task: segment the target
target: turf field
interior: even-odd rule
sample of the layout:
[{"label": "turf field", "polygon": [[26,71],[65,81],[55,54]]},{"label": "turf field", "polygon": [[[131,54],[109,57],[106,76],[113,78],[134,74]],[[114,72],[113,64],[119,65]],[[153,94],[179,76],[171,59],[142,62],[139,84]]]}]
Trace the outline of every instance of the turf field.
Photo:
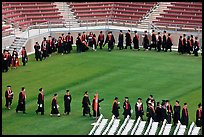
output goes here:
[{"label": "turf field", "polygon": [[[26,67],[21,66],[16,69],[9,70],[9,73],[2,73],[2,134],[6,135],[11,134],[32,134],[36,135],[43,134],[88,134],[92,128],[91,124],[96,120],[88,116],[84,117],[82,115],[82,107],[81,103],[85,90],[86,92],[87,89],[91,102],[96,91],[99,91],[99,98],[104,98],[104,101],[100,103],[101,108],[100,110],[104,117],[110,120],[112,115],[111,111],[113,100],[116,95],[119,99],[121,108],[120,111],[120,119],[123,120],[122,109],[122,105],[125,96],[128,96],[133,109],[138,97],[142,97],[144,103],[150,94],[152,94],[157,102],[163,99],[169,99],[172,106],[175,104],[175,100],[180,100],[180,104],[182,107],[184,102],[187,102],[190,116],[189,121],[189,126],[192,121],[195,121],[195,113],[197,108],[197,104],[202,101],[202,56],[197,57],[185,55],[179,55],[175,52],[159,53],[154,51],[133,51],[129,49],[121,51],[115,48],[112,52],[107,52],[107,50],[97,50],[96,52],[90,51],[84,53],[78,54],[73,50],[71,54],[65,55],[60,55],[54,54],[46,60],[40,62],[34,61],[34,55],[29,56],[29,62]],[[25,86],[27,95],[26,96],[26,110],[27,114],[23,114],[20,112],[16,114],[15,109],[17,105],[18,95],[22,86]],[[43,86],[45,97],[45,116],[36,115],[38,89]],[[71,114],[67,116],[63,115],[64,108],[63,99],[66,89],[69,89],[72,96],[71,110]],[[5,107],[5,100],[4,93],[9,83],[14,91],[14,97],[11,110],[7,110]],[[51,101],[54,93],[58,93],[57,101],[58,101],[61,117],[51,117],[49,116],[51,109]],[[145,113],[146,115],[146,105],[144,105]],[[133,113],[133,117],[136,115]]]}]

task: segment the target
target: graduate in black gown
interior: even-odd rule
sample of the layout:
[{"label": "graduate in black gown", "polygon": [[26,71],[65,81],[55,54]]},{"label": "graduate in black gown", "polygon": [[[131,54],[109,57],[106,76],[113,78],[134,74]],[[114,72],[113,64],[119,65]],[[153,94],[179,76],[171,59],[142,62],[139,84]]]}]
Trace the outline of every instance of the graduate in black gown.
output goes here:
[{"label": "graduate in black gown", "polygon": [[108,43],[108,50],[109,52],[113,50],[115,42],[115,39],[112,33],[112,31],[109,31],[104,44],[103,46],[105,46],[106,43]]},{"label": "graduate in black gown", "polygon": [[172,44],[173,46],[171,35],[169,32],[166,43],[166,47],[165,51],[166,53],[169,48],[171,53],[172,51]]},{"label": "graduate in black gown", "polygon": [[135,105],[135,109],[136,121],[140,116],[141,118],[142,122],[143,120],[144,111],[143,108],[143,103],[140,101],[143,99],[139,98],[138,99],[138,100]]},{"label": "graduate in black gown", "polygon": [[101,46],[100,47],[101,50],[104,42],[105,37],[104,39],[104,35],[102,31],[100,31],[100,33],[98,37],[98,40],[97,45]]},{"label": "graduate in black gown", "polygon": [[40,49],[41,49],[39,43],[37,41],[34,46],[35,52],[35,58],[37,62],[39,58],[41,62],[42,61],[42,57]]},{"label": "graduate in black gown", "polygon": [[25,107],[25,103],[26,97],[25,89],[23,86],[20,93],[19,92],[19,97],[18,104],[16,109],[16,113],[18,113],[18,111],[23,111],[24,114],[26,114],[25,109],[26,111]]},{"label": "graduate in black gown", "polygon": [[125,96],[125,100],[123,104],[124,113],[123,111],[124,119],[129,115],[130,118],[131,116],[131,107],[130,103],[127,96],[126,98]]},{"label": "graduate in black gown", "polygon": [[155,110],[155,121],[160,123],[162,120],[162,107],[160,103],[161,102],[157,102],[157,106]]},{"label": "graduate in black gown", "polygon": [[88,92],[87,90],[84,94],[84,96],[82,100],[83,114],[84,117],[86,114],[89,114],[90,118],[92,116],[90,112],[90,108],[89,105],[91,105],[90,102],[88,94]]},{"label": "graduate in black gown", "polygon": [[[194,56],[198,56],[198,52],[200,47],[200,44],[198,40],[198,37],[195,37],[195,41],[193,50],[194,54]],[[201,53],[201,55],[202,55],[202,54]]]},{"label": "graduate in black gown", "polygon": [[166,104],[165,100],[162,100],[162,102],[161,106],[162,104],[161,115],[162,113],[161,117],[161,121],[165,121],[163,120],[167,118],[166,105]]},{"label": "graduate in black gown", "polygon": [[164,29],[163,33],[162,44],[162,50],[165,51],[166,47],[166,31]]},{"label": "graduate in black gown", "polygon": [[5,94],[6,104],[5,105],[7,109],[10,109],[11,107],[12,102],[13,98],[13,92],[10,85],[8,85],[7,88],[6,92],[5,90]]},{"label": "graduate in black gown", "polygon": [[60,116],[59,109],[58,111],[59,106],[57,102],[57,94],[54,94],[51,105],[51,112],[50,116],[57,115],[59,118]]},{"label": "graduate in black gown", "polygon": [[139,34],[138,36],[137,31],[134,31],[135,35],[133,38],[134,49],[137,49],[139,51],[140,50],[139,45]]},{"label": "graduate in black gown", "polygon": [[39,91],[37,105],[38,103],[38,109],[36,110],[36,114],[38,114],[38,112],[41,112],[41,115],[44,115],[44,97],[43,88],[40,88]]},{"label": "graduate in black gown", "polygon": [[161,50],[162,40],[162,38],[159,31],[158,33],[157,46],[157,51],[160,52]]},{"label": "graduate in black gown", "polygon": [[188,126],[189,118],[188,112],[187,103],[184,103],[184,105],[182,111],[181,124],[184,125]]},{"label": "graduate in black gown", "polygon": [[120,102],[118,102],[118,97],[115,97],[112,107],[112,113],[115,117],[116,118],[118,119],[119,117],[119,113],[120,105],[119,107]]},{"label": "graduate in black gown", "polygon": [[183,41],[182,40],[182,36],[180,36],[178,44],[178,53],[181,54],[182,52]]},{"label": "graduate in black gown", "polygon": [[145,50],[145,52],[148,48],[149,46],[149,40],[148,36],[147,31],[143,32],[145,33],[143,40],[143,47]]},{"label": "graduate in black gown", "polygon": [[170,100],[166,100],[166,104],[167,116],[167,123],[170,124],[171,124],[171,120],[173,112],[172,107],[169,101]]},{"label": "graduate in black gown", "polygon": [[196,112],[196,125],[197,127],[201,127],[202,125],[202,106],[200,102],[198,105],[198,108]]},{"label": "graduate in black gown", "polygon": [[174,110],[173,119],[174,125],[177,125],[178,121],[180,121],[180,112],[181,108],[179,104],[179,102],[177,99],[176,102],[173,108]]},{"label": "graduate in black gown", "polygon": [[125,48],[126,50],[129,45],[131,50],[132,48],[131,44],[132,42],[130,31],[129,29],[125,36],[126,38],[126,44]]},{"label": "graduate in black gown", "polygon": [[155,48],[156,51],[156,35],[153,29],[152,31],[152,38],[151,42],[152,42],[150,46],[149,50],[151,50],[151,48]]},{"label": "graduate in black gown", "polygon": [[121,29],[118,37],[118,44],[119,50],[122,50],[123,48],[123,43],[124,37],[122,31]]},{"label": "graduate in black gown", "polygon": [[150,121],[151,117],[155,122],[155,112],[154,108],[151,103],[148,103],[147,114],[146,112],[147,120],[149,123]]},{"label": "graduate in black gown", "polygon": [[64,96],[64,114],[70,115],[69,114],[71,111],[71,106],[70,106],[72,98],[69,90],[66,90],[66,94]]}]

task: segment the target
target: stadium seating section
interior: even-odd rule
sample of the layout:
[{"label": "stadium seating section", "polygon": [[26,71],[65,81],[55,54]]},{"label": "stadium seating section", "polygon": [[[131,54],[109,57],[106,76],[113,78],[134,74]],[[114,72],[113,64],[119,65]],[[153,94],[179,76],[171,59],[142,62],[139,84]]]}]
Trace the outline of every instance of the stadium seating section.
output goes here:
[{"label": "stadium seating section", "polygon": [[165,13],[163,14],[159,14],[162,16],[160,17],[156,17],[157,20],[152,22],[157,26],[162,26],[164,27],[169,26],[171,25],[175,27],[176,26],[184,28],[193,28],[198,27],[202,28],[202,3],[200,2],[171,2],[171,6],[167,6],[168,10],[164,10]]},{"label": "stadium seating section", "polygon": [[[95,23],[105,22],[109,21],[113,23],[126,25],[130,24],[137,25],[144,17],[152,9],[159,3],[157,2],[67,2],[67,4],[80,23]],[[2,32],[10,34],[12,28],[20,28],[24,30],[28,28],[28,26],[40,23],[63,24],[64,20],[57,6],[54,2],[2,2],[2,21],[6,22],[6,24],[2,25]],[[157,17],[152,23],[157,27],[165,28],[170,26],[174,27],[195,29],[198,28],[202,29],[202,2],[171,2],[167,9]]]},{"label": "stadium seating section", "polygon": [[[47,22],[48,23],[54,24],[58,23],[62,23],[63,19],[62,18],[64,17],[60,16],[60,13],[56,7],[53,2],[2,2],[2,19],[8,24],[13,24],[13,25],[22,29],[26,29],[29,26],[34,24]],[[6,31],[7,30],[6,26],[5,28],[2,28],[2,31]]]},{"label": "stadium seating section", "polygon": [[157,3],[155,2],[136,2],[138,3],[130,2],[93,2],[79,3],[75,2],[73,3],[68,3],[68,4],[78,19],[83,22],[101,21],[105,21],[107,20],[115,22],[131,22],[137,24],[137,22],[141,20],[146,13]]}]

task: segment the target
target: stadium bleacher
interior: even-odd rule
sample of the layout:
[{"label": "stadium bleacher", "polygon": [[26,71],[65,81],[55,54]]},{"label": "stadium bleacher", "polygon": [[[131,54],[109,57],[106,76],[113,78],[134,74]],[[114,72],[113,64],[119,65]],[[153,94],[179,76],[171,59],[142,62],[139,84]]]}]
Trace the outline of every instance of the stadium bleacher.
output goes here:
[{"label": "stadium bleacher", "polygon": [[[62,23],[64,17],[60,16],[60,13],[53,2],[2,2],[2,19],[7,21],[8,24],[14,24],[14,26],[19,27],[26,29],[28,26],[36,24],[45,22],[54,23]],[[57,22],[55,22],[55,20],[60,20]]]},{"label": "stadium bleacher", "polygon": [[165,13],[160,14],[160,17],[156,17],[157,20],[152,22],[158,27],[165,27],[170,25],[168,24],[173,24],[177,25],[177,23],[180,27],[187,28],[194,28],[192,29],[199,27],[197,28],[202,28],[202,3],[200,2],[171,2],[171,6],[167,6],[168,10],[164,10]]}]

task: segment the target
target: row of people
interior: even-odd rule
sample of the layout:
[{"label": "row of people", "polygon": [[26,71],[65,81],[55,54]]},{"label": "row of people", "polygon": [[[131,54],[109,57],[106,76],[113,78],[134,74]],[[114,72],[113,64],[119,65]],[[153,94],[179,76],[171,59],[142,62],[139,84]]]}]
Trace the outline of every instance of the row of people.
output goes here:
[{"label": "row of people", "polygon": [[[7,72],[9,69],[9,67],[16,69],[19,65],[20,67],[20,61],[18,53],[16,49],[15,47],[13,51],[11,55],[9,51],[9,50],[4,49],[2,55],[2,72]],[[20,53],[22,57],[22,63],[24,67],[28,61],[28,59],[27,52],[25,47],[22,47],[22,49]]]},{"label": "row of people", "polygon": [[[146,112],[147,120],[149,121],[151,117],[153,120],[157,122],[162,122],[165,118],[170,125],[171,122],[173,117],[173,122],[175,126],[180,120],[183,125],[187,125],[188,127],[189,116],[188,112],[187,103],[184,103],[184,105],[182,109],[182,114],[180,118],[180,114],[181,108],[177,99],[176,102],[173,108],[172,107],[169,100],[162,100],[162,103],[158,102],[156,104],[156,102],[152,95],[151,95],[147,98],[146,102],[147,108]],[[87,113],[91,118],[92,116],[92,115],[90,111],[90,106],[91,104],[89,98],[88,92],[87,90],[84,94],[82,101],[83,112],[82,113],[85,117]],[[22,111],[25,113],[25,104],[26,96],[25,89],[23,86],[22,89],[20,93],[19,94],[18,104],[15,112]],[[40,88],[39,91],[37,104],[38,106],[37,110],[35,111],[37,115],[40,111],[42,116],[43,114],[44,116],[44,95],[43,88]],[[66,92],[64,96],[64,114],[70,115],[69,114],[71,111],[71,103],[72,97],[68,89]],[[138,98],[137,102],[135,104],[135,114],[137,120],[140,116],[143,121],[143,119],[144,111],[142,99]],[[100,115],[100,107],[99,103],[103,101],[105,99],[98,99],[97,103],[96,100],[96,94],[93,99],[92,104],[93,116],[95,117],[101,116]],[[55,115],[60,116],[59,109],[58,111],[59,106],[57,102],[57,94],[54,94],[51,105],[51,111],[50,116]],[[6,103],[5,105],[9,110],[10,108],[12,103],[13,97],[13,92],[10,85],[9,85],[7,90],[5,92]],[[131,107],[128,97],[125,97],[125,102],[124,100],[123,107],[124,111],[123,112],[124,118],[126,118],[128,114],[131,117],[133,110]],[[120,102],[118,101],[118,97],[115,97],[112,107],[112,114],[116,117],[114,118],[119,118],[119,113],[120,105],[119,107]],[[201,103],[200,103],[196,112],[196,125],[200,127],[201,125],[202,127],[202,107]],[[96,102],[97,104],[97,112],[94,108]]]}]

